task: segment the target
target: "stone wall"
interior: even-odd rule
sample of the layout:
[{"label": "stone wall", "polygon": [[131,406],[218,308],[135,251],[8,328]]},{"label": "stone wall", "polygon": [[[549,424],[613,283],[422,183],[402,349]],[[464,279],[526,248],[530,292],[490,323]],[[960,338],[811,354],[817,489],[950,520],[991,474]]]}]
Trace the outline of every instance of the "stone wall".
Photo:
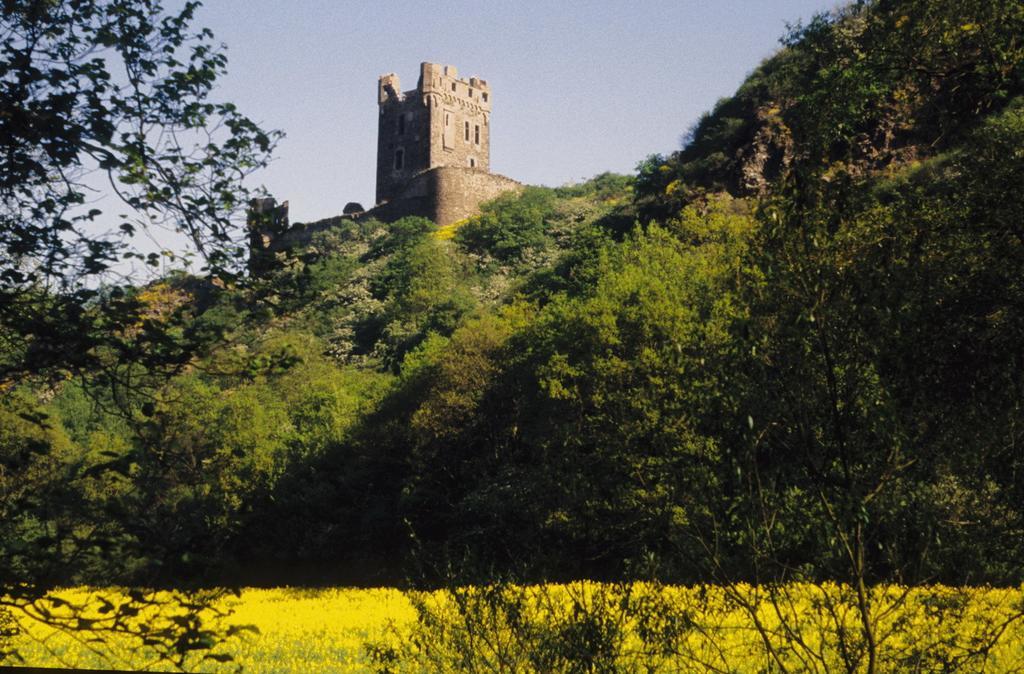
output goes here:
[{"label": "stone wall", "polygon": [[466,167],[449,167],[430,169],[415,176],[395,198],[368,211],[364,216],[376,218],[384,222],[390,222],[409,215],[414,215],[428,218],[441,226],[478,214],[480,204],[508,191],[519,192],[523,186],[516,181],[504,176]]},{"label": "stone wall", "polygon": [[[368,211],[335,216],[310,223],[299,223],[289,226],[287,222],[287,202],[278,207],[273,199],[254,201],[250,211],[250,265],[256,273],[267,255],[271,255],[275,252],[309,245],[315,234],[339,226],[342,222],[372,218],[388,223],[407,216],[418,216],[430,219],[442,227],[479,213],[479,205],[506,192],[520,192],[524,185],[505,176],[463,167],[440,167],[422,172],[412,178],[395,198]],[[260,214],[274,212],[274,227],[261,226]]]},{"label": "stone wall", "polygon": [[509,191],[518,192],[522,190],[522,185],[516,181],[501,175],[462,167],[443,167],[429,172],[429,177],[433,184],[434,203],[432,220],[442,226],[478,214],[480,204]]},{"label": "stone wall", "polygon": [[[376,191],[376,203],[382,203],[392,199],[413,176],[431,167],[430,148],[431,122],[430,111],[425,105],[423,98],[414,91],[398,95],[393,88],[400,84],[396,75],[382,76],[379,86],[381,99],[379,109]],[[400,161],[397,153],[401,153]]]}]

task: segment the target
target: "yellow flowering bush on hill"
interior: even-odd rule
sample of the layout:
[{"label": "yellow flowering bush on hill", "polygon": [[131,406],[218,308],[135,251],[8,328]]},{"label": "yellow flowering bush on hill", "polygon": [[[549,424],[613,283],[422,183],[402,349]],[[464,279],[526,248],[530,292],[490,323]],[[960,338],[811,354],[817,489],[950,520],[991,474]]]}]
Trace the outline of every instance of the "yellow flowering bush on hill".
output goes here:
[{"label": "yellow flowering bush on hill", "polygon": [[[246,672],[511,672],[731,672],[737,674],[771,672],[1024,672],[1024,589],[877,586],[860,598],[853,587],[833,583],[768,586],[745,585],[676,587],[641,583],[606,584],[584,581],[568,584],[528,586],[500,585],[427,592],[403,592],[392,589],[246,589],[238,596],[224,596],[217,610],[230,611],[233,624],[253,626],[185,665],[191,671],[231,671],[241,665]],[[93,644],[83,630],[56,630],[23,618],[15,644],[29,666],[107,667],[169,669],[148,659],[145,651],[122,649],[113,633]],[[61,594],[78,602],[91,591],[75,588]],[[229,652],[235,657],[231,663],[205,657]],[[858,611],[861,598],[868,602],[867,614]]]},{"label": "yellow flowering bush on hill", "polygon": [[458,229],[463,225],[469,222],[470,218],[465,218],[439,227],[433,232],[432,236],[437,239],[442,240],[449,240],[453,239]]}]

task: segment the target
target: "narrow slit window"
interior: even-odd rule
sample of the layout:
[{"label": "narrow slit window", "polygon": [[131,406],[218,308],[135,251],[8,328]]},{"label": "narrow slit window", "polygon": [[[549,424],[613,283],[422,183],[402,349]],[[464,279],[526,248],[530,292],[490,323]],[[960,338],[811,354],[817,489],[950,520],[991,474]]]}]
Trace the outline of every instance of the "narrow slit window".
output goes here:
[{"label": "narrow slit window", "polygon": [[469,158],[469,165],[472,169],[476,167],[476,162],[475,158],[470,157],[472,158]]},{"label": "narrow slit window", "polygon": [[470,139],[470,124],[467,120],[465,123],[464,134],[465,141],[468,142]]},{"label": "narrow slit window", "polygon": [[475,125],[474,141],[478,146],[480,143],[480,127],[479,125]]},{"label": "narrow slit window", "polygon": [[457,84],[453,82],[451,86],[452,91],[455,92],[457,91]]},{"label": "narrow slit window", "polygon": [[446,127],[449,126],[450,122],[450,115],[449,113],[445,113],[445,125]]},{"label": "narrow slit window", "polygon": [[394,170],[402,170],[404,167],[404,148],[400,148],[395,151],[394,162]]}]

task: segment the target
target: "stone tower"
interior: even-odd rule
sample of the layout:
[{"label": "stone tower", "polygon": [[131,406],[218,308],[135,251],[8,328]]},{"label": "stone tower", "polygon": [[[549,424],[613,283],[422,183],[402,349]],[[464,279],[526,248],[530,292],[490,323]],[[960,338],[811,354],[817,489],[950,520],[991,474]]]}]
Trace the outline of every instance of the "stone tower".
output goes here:
[{"label": "stone tower", "polygon": [[415,90],[402,92],[398,77],[393,73],[380,76],[378,88],[379,119],[376,193],[376,204],[383,204],[398,197],[414,176],[430,169],[442,167],[462,167],[489,174],[489,126],[491,106],[491,93],[487,82],[478,78],[460,79],[454,66],[423,62],[421,66],[419,81]]}]

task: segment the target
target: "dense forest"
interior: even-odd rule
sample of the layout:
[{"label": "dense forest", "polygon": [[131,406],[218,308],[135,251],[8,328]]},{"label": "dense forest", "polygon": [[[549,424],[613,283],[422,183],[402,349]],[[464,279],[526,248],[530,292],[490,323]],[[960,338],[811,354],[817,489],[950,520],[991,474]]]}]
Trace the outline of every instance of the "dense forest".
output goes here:
[{"label": "dense forest", "polygon": [[[792,29],[779,50],[687,132],[681,150],[642,161],[635,176],[604,174],[576,186],[528,188],[485,204],[480,215],[442,229],[423,219],[345,221],[302,248],[280,253],[259,277],[173,274],[144,285],[80,295],[77,306],[30,282],[0,315],[0,570],[9,583],[45,587],[60,583],[200,584],[417,583],[510,576],[527,580],[656,578],[666,582],[820,580],[1019,584],[1024,578],[1024,7],[1012,0],[860,2]],[[90,328],[66,335],[58,315]]]}]

